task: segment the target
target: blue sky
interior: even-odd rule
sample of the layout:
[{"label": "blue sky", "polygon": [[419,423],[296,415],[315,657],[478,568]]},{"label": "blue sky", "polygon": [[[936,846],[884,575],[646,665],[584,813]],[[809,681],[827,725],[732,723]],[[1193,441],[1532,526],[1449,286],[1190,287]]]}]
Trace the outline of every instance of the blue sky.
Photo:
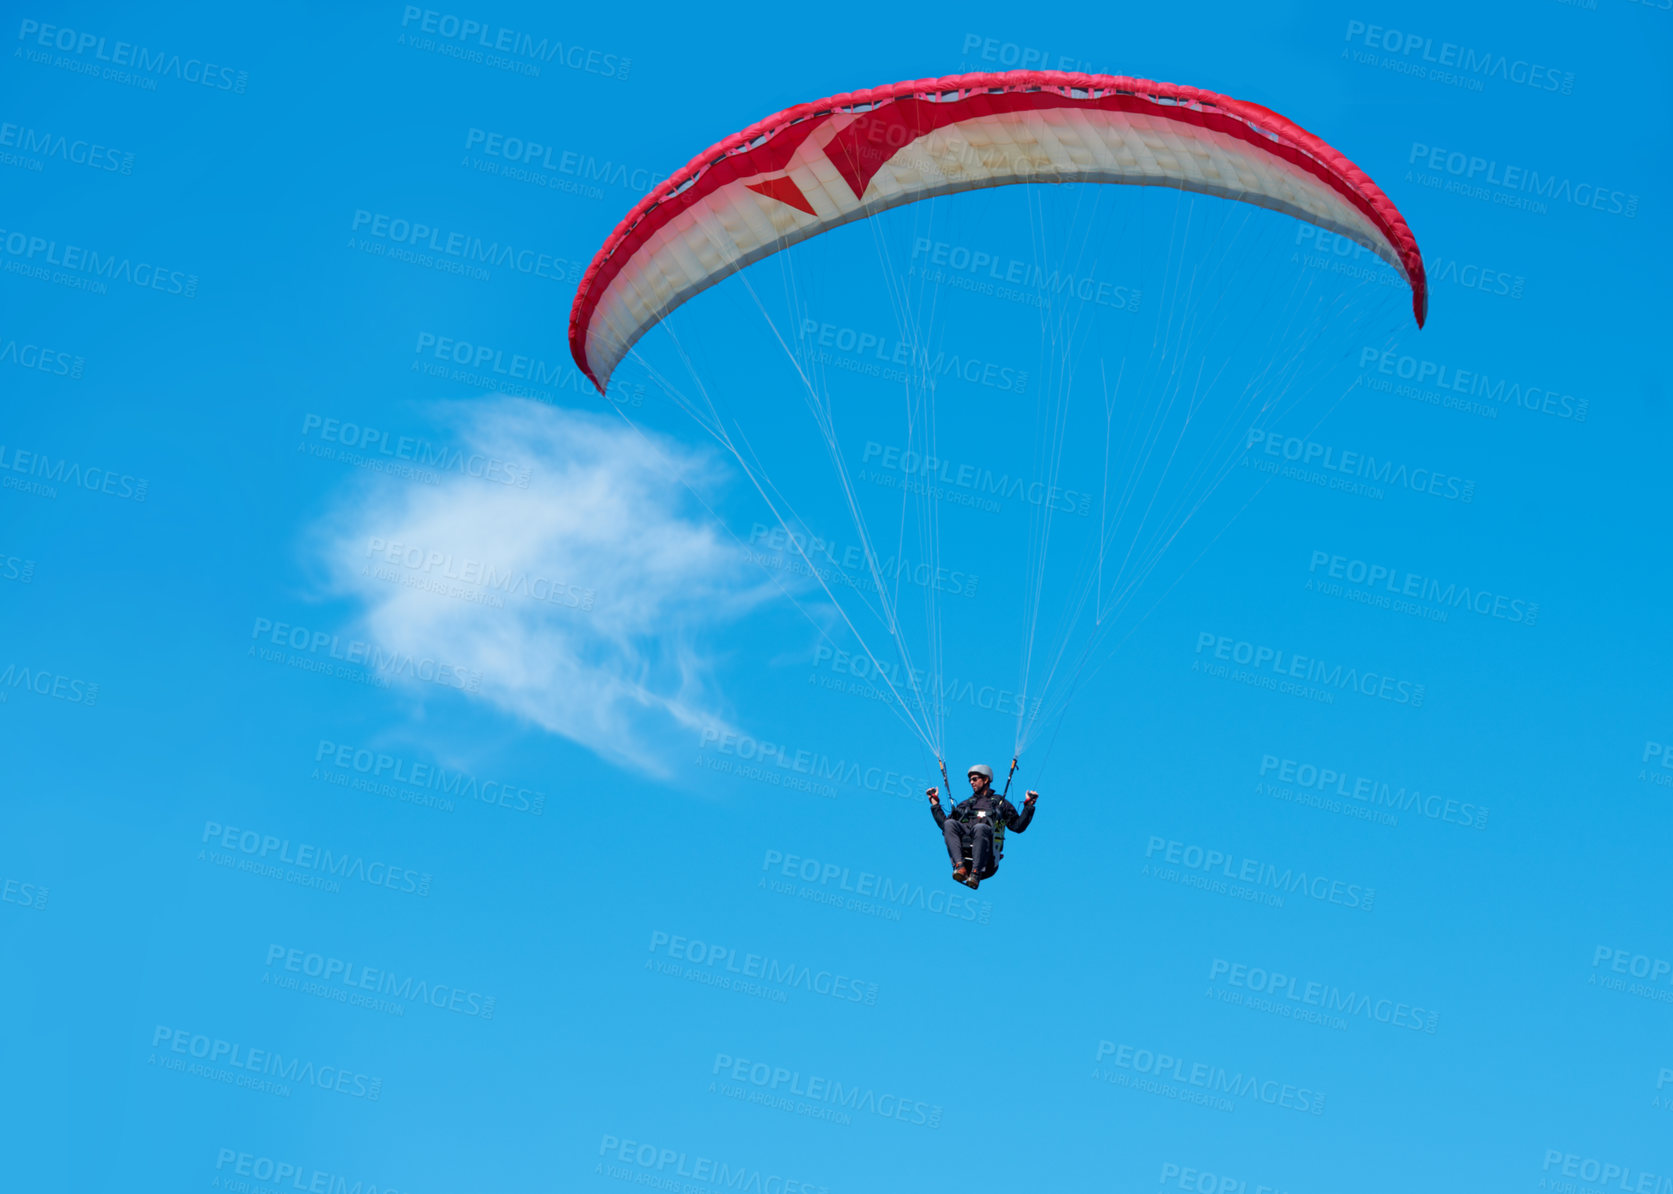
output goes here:
[{"label": "blue sky", "polygon": [[[1672,1189],[1673,941],[1660,914],[1673,739],[1666,661],[1666,194],[1673,11],[1623,0],[1544,3],[1509,14],[1429,4],[1099,13],[997,6],[866,14],[300,6],[269,13],[39,6],[12,14],[0,83],[0,704],[8,770],[0,835],[5,1185],[35,1189],[611,1190],[620,1182],[702,1191],[1080,1188],[1090,1190]],[[872,685],[840,613],[862,618],[861,589],[833,603],[807,579],[740,464],[669,403],[646,364],[695,386],[659,332],[601,400],[574,376],[564,333],[579,271],[642,192],[704,147],[782,106],[868,85],[1018,64],[1098,70],[1193,84],[1275,108],[1344,150],[1406,213],[1435,279],[1427,329],[1412,327],[1398,291],[1320,267],[1363,256],[1264,213],[1235,241],[1213,201],[1018,189],[936,201],[801,247],[748,273],[781,329],[888,336],[877,245],[917,269],[940,348],[995,367],[937,390],[942,458],[1101,495],[1100,358],[1142,414],[1158,368],[1142,346],[1168,319],[1166,269],[1208,270],[1226,329],[1185,356],[1247,369],[1274,345],[1299,272],[1310,304],[1356,289],[1355,320],[1308,327],[1302,386],[1270,434],[1444,475],[1443,492],[1354,492],[1260,471],[1263,450],[1212,457],[1231,470],[1058,721],[1024,752],[1017,783],[1042,790],[1037,821],[978,892],[954,885],[922,796],[936,760]],[[901,586],[901,633],[927,669],[930,613],[941,620],[948,764],[1006,763],[1015,743],[1032,505],[936,503],[945,587]],[[678,340],[758,466],[840,561],[861,544],[782,353],[736,279],[677,313]],[[1110,289],[1079,318],[1067,446],[1041,449],[1041,410],[1056,409],[1032,307],[924,275],[919,239],[1085,270]],[[823,374],[871,538],[916,568],[900,393],[836,349]],[[462,273],[403,258],[396,221],[526,248],[525,265]],[[1053,523],[1038,643],[1050,640],[1097,520],[1095,504]],[[1274,669],[1299,657],[1392,680],[1380,693],[1279,691]],[[511,137],[551,147],[520,173],[490,149]],[[1034,249],[1031,219],[1090,247]],[[1260,885],[1283,870],[1308,873],[1313,896]],[[518,45],[564,46],[536,69]]]}]

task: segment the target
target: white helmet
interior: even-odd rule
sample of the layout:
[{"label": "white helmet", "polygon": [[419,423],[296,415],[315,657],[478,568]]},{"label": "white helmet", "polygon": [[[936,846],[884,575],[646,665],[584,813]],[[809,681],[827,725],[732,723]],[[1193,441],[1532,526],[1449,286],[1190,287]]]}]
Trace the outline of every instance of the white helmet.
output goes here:
[{"label": "white helmet", "polygon": [[968,768],[967,775],[982,775],[991,783],[993,779],[993,772],[992,768],[985,764],[976,764]]}]

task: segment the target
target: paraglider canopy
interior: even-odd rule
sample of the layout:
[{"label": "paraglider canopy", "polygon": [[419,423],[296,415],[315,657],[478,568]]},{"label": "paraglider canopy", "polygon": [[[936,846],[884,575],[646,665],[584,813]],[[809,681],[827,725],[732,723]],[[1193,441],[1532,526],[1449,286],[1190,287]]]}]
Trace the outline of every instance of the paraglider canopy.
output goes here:
[{"label": "paraglider canopy", "polygon": [[1061,72],[1016,71],[957,75],[850,93],[783,110],[710,147],[648,194],[611,234],[585,273],[572,308],[569,337],[575,362],[602,392],[614,369],[643,334],[686,300],[755,261],[840,225],[901,205],[952,192],[1021,183],[1092,182],[1179,188],[1278,210],[1363,245],[1400,271],[1409,286],[1419,327],[1427,315],[1427,291],[1421,254],[1405,221],[1384,193],[1345,156],[1289,120],[1263,107],[1194,88],[1125,77]]},{"label": "paraglider canopy", "polygon": [[1359,386],[1350,354],[1387,351],[1412,312],[1421,328],[1427,309],[1425,266],[1407,223],[1375,183],[1332,146],[1269,109],[1189,87],[1107,75],[1013,71],[906,82],[788,108],[709,148],[643,198],[607,238],[582,279],[570,316],[570,351],[601,393],[624,362],[715,442],[748,485],[736,501],[717,490],[698,497],[743,546],[780,534],[787,558],[751,554],[829,650],[865,663],[838,687],[880,700],[918,737],[945,780],[946,720],[955,702],[1014,720],[1011,758],[1038,742],[1044,767],[1066,708],[1278,471],[1249,451],[1257,442],[1311,446],[1307,435]]}]

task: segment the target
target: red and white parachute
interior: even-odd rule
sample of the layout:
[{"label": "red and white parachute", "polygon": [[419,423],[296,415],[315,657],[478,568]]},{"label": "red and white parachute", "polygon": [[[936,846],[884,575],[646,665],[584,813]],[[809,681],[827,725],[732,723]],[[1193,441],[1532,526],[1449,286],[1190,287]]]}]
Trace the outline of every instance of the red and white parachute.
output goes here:
[{"label": "red and white parachute", "polygon": [[[1406,290],[1419,328],[1428,312],[1423,258],[1402,215],[1366,174],[1330,145],[1266,108],[1197,89],[1117,76],[1010,71],[906,82],[788,108],[709,148],[642,199],[604,242],[577,289],[568,332],[574,361],[603,393],[625,359],[727,452],[790,548],[803,586],[825,597],[809,617],[830,642],[861,649],[871,678],[937,758],[945,757],[944,722],[963,690],[942,659],[992,675],[1014,647],[1016,751],[1040,740],[1108,657],[1155,610],[1184,572],[1162,564],[1207,551],[1269,475],[1245,448],[1284,422],[1305,435],[1360,383],[1339,366],[1406,328]],[[1002,578],[982,583],[981,602],[943,603],[937,581],[948,569]],[[959,263],[979,257],[1007,264],[979,276]],[[865,466],[876,454],[902,468],[881,478]],[[675,317],[676,308],[712,286],[715,293]],[[776,270],[745,270],[775,253]]]},{"label": "red and white parachute", "polygon": [[710,147],[648,194],[610,235],[584,276],[573,304],[569,335],[573,359],[602,392],[617,365],[646,331],[685,301],[755,261],[837,226],[931,196],[1018,183],[1106,183],[1179,188],[1273,209],[1357,242],[1399,270],[1411,288],[1414,315],[1421,327],[1428,307],[1423,263],[1415,239],[1395,206],[1363,172],[1334,148],[1273,111],[1199,89],[1117,76],[1019,71],[957,75],[850,93],[786,109]]}]

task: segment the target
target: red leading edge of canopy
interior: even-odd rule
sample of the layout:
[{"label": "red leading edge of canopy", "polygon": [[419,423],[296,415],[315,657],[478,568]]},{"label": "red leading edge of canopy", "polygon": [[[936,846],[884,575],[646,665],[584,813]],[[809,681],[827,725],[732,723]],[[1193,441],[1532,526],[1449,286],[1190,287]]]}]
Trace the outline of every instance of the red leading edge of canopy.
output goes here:
[{"label": "red leading edge of canopy", "polygon": [[[1305,170],[1329,185],[1370,219],[1397,251],[1412,286],[1414,316],[1421,329],[1427,314],[1427,286],[1423,262],[1415,238],[1395,205],[1360,168],[1327,143],[1270,109],[1192,87],[1126,77],[1052,71],[1016,71],[956,75],[843,94],[784,109],[709,147],[641,199],[606,240],[581,280],[572,308],[568,340],[577,365],[602,392],[586,354],[586,334],[600,298],[626,261],[657,231],[699,199],[738,179],[784,169],[805,138],[833,115],[907,99],[928,100],[932,106],[904,122],[918,125],[919,136],[949,123],[993,113],[1065,107],[1140,112],[1236,137]],[[860,192],[879,163],[842,163]],[[800,207],[793,197],[778,194],[768,183],[752,188]],[[1075,96],[1072,91],[1104,93]],[[890,154],[904,147],[890,144]]]}]

